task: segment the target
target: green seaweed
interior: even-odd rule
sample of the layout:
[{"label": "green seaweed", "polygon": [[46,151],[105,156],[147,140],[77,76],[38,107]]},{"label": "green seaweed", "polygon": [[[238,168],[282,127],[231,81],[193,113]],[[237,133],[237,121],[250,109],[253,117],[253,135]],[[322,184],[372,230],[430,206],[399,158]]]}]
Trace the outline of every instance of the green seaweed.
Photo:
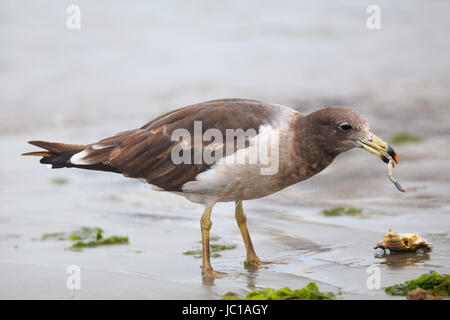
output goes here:
[{"label": "green seaweed", "polygon": [[71,241],[84,240],[90,239],[101,240],[103,237],[103,230],[99,228],[83,227],[82,228],[71,233],[70,238]]},{"label": "green seaweed", "polygon": [[219,252],[221,251],[234,249],[238,246],[234,245],[230,245],[214,244],[210,244],[210,251],[213,252]]},{"label": "green seaweed", "polygon": [[[226,250],[231,250],[236,248],[238,246],[234,245],[213,244],[210,244],[210,250],[211,254],[210,257],[213,258],[217,258],[222,256],[217,252],[220,252]],[[191,255],[195,257],[193,258],[202,258],[202,249],[192,249],[194,250],[190,250],[183,252],[183,255]],[[216,238],[211,241],[216,241],[220,239],[220,237],[216,236]]]},{"label": "green seaweed", "polygon": [[409,292],[419,288],[426,290],[433,291],[435,294],[443,296],[450,296],[450,274],[444,274],[442,275],[436,272],[431,272],[422,275],[416,279],[412,280],[405,281],[404,283],[391,286],[385,288],[385,292],[390,295],[407,295]]},{"label": "green seaweed", "polygon": [[[216,242],[220,240],[221,238],[219,236],[215,235],[211,235],[209,239],[210,242]],[[200,241],[197,242],[202,243],[201,239]]]},{"label": "green seaweed", "polygon": [[329,217],[336,216],[341,216],[348,215],[353,217],[362,213],[362,209],[358,209],[353,206],[350,206],[350,207],[346,209],[345,207],[336,207],[329,209],[325,209],[320,212],[325,216]]},{"label": "green seaweed", "polygon": [[129,244],[129,240],[128,236],[111,236],[105,239],[98,239],[90,241],[79,241],[75,242],[72,246],[72,248],[91,248],[106,245],[108,245]]},{"label": "green seaweed", "polygon": [[[193,258],[202,258],[202,249],[197,249],[195,250],[190,250],[183,252],[183,255],[191,255],[195,257]],[[211,259],[212,258],[216,258],[221,257],[221,254],[217,253],[214,253],[210,254]]]},{"label": "green seaweed", "polygon": [[227,295],[222,298],[222,300],[330,300],[336,298],[337,294],[330,292],[320,292],[318,287],[315,282],[311,282],[302,289],[291,290],[290,288],[286,287],[278,290],[274,290],[270,288],[265,288],[261,290],[255,290],[250,292],[246,297],[242,298]]},{"label": "green seaweed", "polygon": [[41,240],[57,240],[61,241],[64,240],[69,240],[74,241],[81,240],[94,239],[98,240],[102,239],[103,230],[99,228],[83,227],[77,230],[76,230],[69,234],[62,232],[54,233],[50,233],[42,235]]},{"label": "green seaweed", "polygon": [[59,240],[57,241],[67,240],[67,235],[64,233],[47,233],[49,234],[44,234],[41,236],[41,240]]},{"label": "green seaweed", "polygon": [[407,132],[401,132],[396,134],[391,138],[391,143],[396,144],[419,143],[423,141],[423,138],[409,133]]},{"label": "green seaweed", "polygon": [[195,250],[190,250],[183,252],[183,255],[192,255],[197,256],[195,255],[200,255],[201,258],[202,251],[201,249],[197,249]]},{"label": "green seaweed", "polygon": [[91,248],[100,246],[104,245],[108,245],[129,244],[129,240],[128,236],[116,236],[114,235],[104,239],[103,236],[103,229],[96,227],[83,227],[69,234],[61,232],[57,233],[53,233],[45,234],[41,237],[41,240],[56,240],[60,241],[65,240],[69,240],[75,242],[69,249],[76,251],[80,251],[84,248]]},{"label": "green seaweed", "polygon": [[214,235],[210,236],[209,242],[210,241],[211,242],[220,240],[220,237],[215,235]]},{"label": "green seaweed", "polygon": [[58,185],[63,185],[68,183],[68,180],[65,178],[61,178],[62,177],[58,178],[55,178],[51,180],[52,183]]}]

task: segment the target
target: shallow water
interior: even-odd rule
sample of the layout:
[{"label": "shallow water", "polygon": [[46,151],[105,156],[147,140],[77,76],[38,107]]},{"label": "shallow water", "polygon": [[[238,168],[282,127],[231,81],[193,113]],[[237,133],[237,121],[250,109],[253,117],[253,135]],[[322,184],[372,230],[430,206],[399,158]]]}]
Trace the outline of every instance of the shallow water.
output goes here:
[{"label": "shallow water", "polygon": [[[82,31],[65,30],[65,2],[57,5],[50,1],[19,8],[14,1],[3,1],[0,7],[0,40],[3,45],[0,51],[0,148],[2,152],[0,171],[0,298],[112,298],[217,299],[230,290],[243,294],[255,288],[303,287],[310,281],[316,281],[322,291],[343,291],[342,299],[395,299],[380,289],[367,289],[368,266],[379,266],[382,287],[411,279],[431,270],[450,273],[450,150],[449,39],[443,31],[449,27],[447,2],[379,1],[383,16],[382,31],[372,32],[365,29],[366,3],[359,1],[344,1],[334,4],[307,2],[266,3],[255,11],[249,3],[239,9],[234,2],[221,3],[219,8],[212,8],[206,0],[189,7],[180,2],[155,6],[143,1],[125,8],[117,2],[79,1],[83,16]],[[409,191],[403,195],[389,182],[386,165],[366,152],[354,150],[342,155],[328,168],[317,176],[266,198],[244,202],[250,231],[257,252],[263,260],[281,260],[287,264],[276,264],[257,270],[246,270],[243,265],[245,250],[234,219],[233,204],[219,204],[214,208],[212,233],[221,236],[221,242],[239,245],[211,262],[216,270],[228,272],[228,276],[213,282],[202,279],[199,268],[201,261],[181,253],[199,245],[201,207],[175,195],[152,191],[139,182],[112,174],[74,170],[48,170],[35,159],[19,157],[20,153],[34,149],[25,142],[32,139],[81,143],[91,142],[123,130],[137,127],[163,112],[192,103],[220,97],[247,97],[290,105],[306,113],[320,106],[342,104],[353,106],[366,115],[375,133],[386,139],[401,131],[409,131],[425,138],[422,143],[394,146],[401,159],[393,174]],[[100,226],[106,234],[129,235],[131,245],[69,251],[69,242],[32,241],[46,233],[69,232],[82,226]],[[433,242],[433,251],[427,254],[387,255],[373,248],[390,227],[397,232],[415,232]],[[342,205],[363,208],[361,217],[325,217],[320,214],[321,209]],[[67,290],[68,265],[80,265],[82,272],[82,290]],[[55,183],[55,179],[62,179],[67,183]]]}]

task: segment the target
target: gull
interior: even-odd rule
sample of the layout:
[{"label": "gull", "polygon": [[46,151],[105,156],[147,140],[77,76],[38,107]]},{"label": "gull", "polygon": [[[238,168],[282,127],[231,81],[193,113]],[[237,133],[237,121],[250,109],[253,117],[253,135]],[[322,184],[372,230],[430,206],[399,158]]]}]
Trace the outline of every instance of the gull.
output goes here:
[{"label": "gull", "polygon": [[398,157],[390,145],[371,132],[367,119],[359,112],[344,106],[325,107],[304,115],[287,106],[246,99],[221,99],[204,102],[173,110],[158,117],[139,128],[122,132],[90,144],[68,144],[56,142],[30,141],[28,142],[45,150],[24,153],[23,155],[41,156],[40,162],[54,168],[74,168],[113,172],[144,181],[156,190],[173,192],[205,207],[200,223],[202,240],[202,274],[208,277],[220,276],[224,274],[213,269],[210,262],[209,234],[212,225],[211,216],[213,206],[219,202],[235,202],[235,218],[241,233],[246,250],[245,265],[257,266],[274,262],[260,260],[254,249],[247,226],[247,218],[243,208],[243,201],[267,196],[311,177],[325,169],[339,154],[354,148],[361,148],[373,154],[385,162],[398,161]]}]

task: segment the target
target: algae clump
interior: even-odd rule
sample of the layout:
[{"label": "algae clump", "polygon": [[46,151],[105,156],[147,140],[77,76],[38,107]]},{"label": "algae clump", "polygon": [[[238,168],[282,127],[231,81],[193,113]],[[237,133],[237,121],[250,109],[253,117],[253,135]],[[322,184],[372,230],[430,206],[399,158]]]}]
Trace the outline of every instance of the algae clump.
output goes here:
[{"label": "algae clump", "polygon": [[41,240],[56,240],[60,241],[67,240],[74,242],[72,246],[68,249],[80,251],[84,248],[91,248],[100,246],[104,245],[108,245],[129,244],[129,240],[128,236],[118,236],[114,235],[107,238],[103,238],[103,229],[96,227],[83,227],[77,230],[76,230],[71,233],[54,233],[44,234],[41,238]]},{"label": "algae clump", "polygon": [[416,279],[412,280],[405,281],[404,283],[391,286],[385,288],[385,292],[390,295],[406,295],[410,292],[418,288],[431,291],[437,295],[444,296],[450,296],[450,274],[440,274],[436,272],[431,272],[422,275]]},{"label": "algae clump", "polygon": [[52,183],[56,185],[64,185],[68,183],[68,180],[65,178],[55,178],[51,180]]},{"label": "algae clump", "polygon": [[222,300],[331,300],[336,298],[337,294],[330,292],[320,292],[318,287],[315,282],[311,282],[302,289],[291,290],[290,288],[286,287],[278,290],[274,290],[270,288],[265,288],[261,290],[255,290],[250,292],[246,297],[242,298],[227,295],[222,298]]},{"label": "algae clump", "polygon": [[103,230],[99,228],[92,228],[84,227],[79,230],[72,233],[69,240],[78,241],[73,244],[71,248],[76,249],[87,248],[91,248],[100,246],[104,245],[108,245],[129,244],[129,240],[128,236],[118,236],[114,235],[107,238],[103,238]]},{"label": "algae clump", "polygon": [[80,229],[73,232],[70,236],[70,240],[75,241],[79,240],[92,239],[101,240],[103,237],[103,230],[99,228],[96,228],[84,227]]},{"label": "algae clump", "polygon": [[99,228],[83,227],[69,234],[63,232],[44,234],[41,238],[41,240],[60,240],[58,241],[67,240],[71,240],[73,241],[89,239],[95,239],[100,240],[102,237],[103,230]]},{"label": "algae clump", "polygon": [[[228,245],[214,244],[210,244],[210,252],[213,253],[209,256],[212,258],[217,258],[222,256],[217,252],[234,249],[238,246],[234,245]],[[192,255],[196,258],[202,258],[202,249],[197,249],[193,250],[190,250],[183,252],[183,255]]]},{"label": "algae clump", "polygon": [[129,240],[128,236],[111,236],[103,240],[102,238],[90,241],[85,242],[83,241],[78,241],[72,245],[72,248],[91,248],[104,245],[129,244]]},{"label": "algae clump", "polygon": [[[193,258],[202,258],[202,250],[200,249],[196,249],[194,250],[190,250],[183,252],[183,255],[191,255],[195,257]],[[209,256],[212,258],[217,258],[221,257],[221,254],[217,253],[213,253]]]},{"label": "algae clump", "polygon": [[362,209],[358,209],[353,206],[350,206],[350,207],[346,209],[345,207],[337,207],[329,209],[325,209],[320,212],[325,216],[329,217],[334,216],[343,216],[348,215],[353,217],[362,213]]},{"label": "algae clump", "polygon": [[[236,248],[238,246],[234,245],[213,244],[210,244],[210,250],[211,254],[210,257],[212,258],[216,258],[221,257],[221,253],[217,253],[225,250],[231,250]],[[183,252],[183,255],[191,255],[195,257],[193,258],[202,258],[202,249],[192,249],[194,250],[190,250]],[[210,242],[217,241],[221,238],[218,236],[211,236],[210,238]]]},{"label": "algae clump", "polygon": [[406,132],[402,132],[398,133],[391,138],[391,142],[394,144],[400,144],[415,143],[419,143],[423,141],[423,138],[420,137]]},{"label": "algae clump", "polygon": [[210,241],[216,241],[220,240],[220,237],[215,235],[211,235],[213,236],[210,236]]},{"label": "algae clump", "polygon": [[57,240],[61,241],[63,240],[67,240],[67,237],[65,233],[50,233],[46,234],[43,234],[41,238],[41,240]]}]

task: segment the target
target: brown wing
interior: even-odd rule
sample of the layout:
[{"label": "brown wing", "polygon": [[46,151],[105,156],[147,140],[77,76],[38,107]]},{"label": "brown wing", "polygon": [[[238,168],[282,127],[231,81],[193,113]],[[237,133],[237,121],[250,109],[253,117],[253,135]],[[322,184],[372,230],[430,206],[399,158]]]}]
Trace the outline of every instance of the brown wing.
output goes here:
[{"label": "brown wing", "polygon": [[[199,164],[174,164],[171,158],[171,151],[179,142],[171,140],[172,132],[177,129],[187,129],[193,140],[194,121],[201,121],[203,132],[208,129],[215,128],[221,131],[224,138],[226,129],[241,129],[245,131],[251,128],[258,132],[261,125],[267,124],[273,115],[274,109],[259,101],[239,99],[224,99],[210,101],[178,109],[165,114],[151,121],[139,129],[123,132],[90,145],[81,154],[79,160],[88,165],[92,165],[101,163],[129,177],[145,179],[149,183],[168,191],[181,191],[182,184],[195,179],[198,174],[208,169],[212,164],[203,163]],[[191,156],[199,151],[191,148]],[[207,146],[210,142],[203,142],[203,148]]]}]

